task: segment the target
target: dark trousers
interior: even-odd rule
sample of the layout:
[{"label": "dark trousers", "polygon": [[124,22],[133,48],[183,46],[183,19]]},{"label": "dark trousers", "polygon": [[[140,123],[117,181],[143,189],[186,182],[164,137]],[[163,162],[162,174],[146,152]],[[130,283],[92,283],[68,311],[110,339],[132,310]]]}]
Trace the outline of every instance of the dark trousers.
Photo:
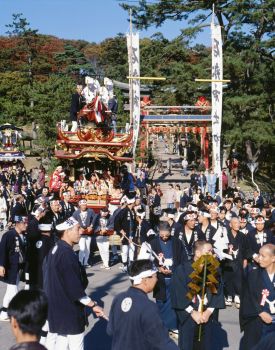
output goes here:
[{"label": "dark trousers", "polygon": [[201,338],[199,342],[199,326],[194,321],[191,316],[183,323],[179,323],[179,340],[178,345],[180,350],[211,350],[212,341],[211,343],[213,324],[213,319],[209,319],[208,323],[202,325],[201,332]]},{"label": "dark trousers", "polygon": [[227,266],[223,268],[223,275],[225,287],[225,293],[226,297],[230,296],[233,297],[236,295],[240,296],[241,292],[242,271],[242,267],[238,265],[234,265],[232,266]]}]

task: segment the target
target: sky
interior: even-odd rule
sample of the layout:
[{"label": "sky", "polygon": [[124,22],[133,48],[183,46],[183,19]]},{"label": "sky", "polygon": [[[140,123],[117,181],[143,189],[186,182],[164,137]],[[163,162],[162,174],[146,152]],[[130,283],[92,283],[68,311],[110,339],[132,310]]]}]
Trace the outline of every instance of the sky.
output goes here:
[{"label": "sky", "polygon": [[[65,39],[80,39],[92,42],[100,42],[107,38],[113,37],[119,33],[125,33],[129,30],[128,13],[120,7],[118,0],[0,0],[0,35],[5,35],[7,29],[4,25],[12,23],[12,13],[23,13],[23,17],[27,19],[32,29],[38,29],[39,33],[53,35]],[[180,34],[180,29],[186,27],[186,22],[176,22],[170,21],[165,23],[162,27],[157,28],[153,27],[146,31],[140,31],[141,37],[149,37],[157,32],[162,32],[167,39],[172,39]],[[207,28],[195,41],[210,46],[210,29]]]}]

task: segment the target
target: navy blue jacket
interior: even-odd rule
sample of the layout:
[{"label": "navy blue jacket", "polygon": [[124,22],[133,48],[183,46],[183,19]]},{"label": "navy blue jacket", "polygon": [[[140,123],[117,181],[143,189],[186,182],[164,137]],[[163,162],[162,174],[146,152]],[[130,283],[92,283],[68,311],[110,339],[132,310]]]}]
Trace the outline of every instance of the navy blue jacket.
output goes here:
[{"label": "navy blue jacket", "polygon": [[[249,231],[247,235],[248,245],[249,250],[248,255],[249,258],[252,258],[253,254],[258,254],[261,247],[261,243],[257,243],[256,234],[257,234],[257,230],[255,229],[250,231]],[[266,241],[262,244],[265,244],[270,243],[275,244],[275,237],[270,231],[266,230],[263,231],[266,233]]]},{"label": "navy blue jacket", "polygon": [[25,245],[24,243],[15,229],[11,229],[5,233],[2,237],[0,244],[0,266],[3,266],[5,269],[5,276],[0,279],[7,283],[12,284],[16,284],[16,282],[19,270],[24,268],[25,258]]},{"label": "navy blue jacket", "polygon": [[107,333],[112,336],[112,350],[177,350],[178,348],[175,344],[169,337],[167,330],[166,330],[160,317],[158,309],[155,303],[150,300],[145,292],[137,288],[131,287],[127,291],[116,296],[112,304],[107,329]]},{"label": "navy blue jacket", "polygon": [[69,244],[60,239],[44,260],[43,269],[43,274],[44,290],[48,299],[48,319],[50,332],[67,335],[80,334],[85,330],[86,318],[84,311],[84,305],[79,302],[82,297],[86,296],[85,289],[87,286],[87,278],[80,266],[78,258],[73,249]]},{"label": "navy blue jacket", "polygon": [[[129,239],[129,237],[133,238],[135,235],[136,229],[136,225],[135,214],[133,210],[131,210],[127,207],[126,207],[121,210],[118,213],[115,217],[114,222],[114,228],[117,234],[119,234],[122,229],[126,234]],[[125,239],[123,239],[122,244],[128,244],[128,241]]]},{"label": "navy blue jacket", "polygon": [[[165,278],[170,277],[161,273],[158,273],[158,281],[154,289],[153,295],[156,300],[160,300],[165,301],[166,299],[166,289]],[[181,242],[176,238],[175,237],[171,237],[172,243],[173,265],[173,269],[175,269],[178,265],[182,263],[183,259],[183,251]],[[160,239],[157,235],[150,243],[151,247],[154,252],[158,255],[162,253],[163,253],[161,247],[160,243]],[[154,262],[157,267],[160,267],[159,262],[156,258]]]}]

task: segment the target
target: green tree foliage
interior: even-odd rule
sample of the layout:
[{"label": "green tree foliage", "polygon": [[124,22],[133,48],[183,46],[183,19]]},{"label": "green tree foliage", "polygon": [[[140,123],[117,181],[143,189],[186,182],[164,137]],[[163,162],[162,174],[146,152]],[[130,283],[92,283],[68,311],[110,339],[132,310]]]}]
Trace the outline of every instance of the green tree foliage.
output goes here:
[{"label": "green tree foliage", "polygon": [[[78,74],[81,70],[99,78],[101,83],[104,76],[126,83],[128,74],[128,63],[126,39],[121,33],[98,44],[81,41],[63,40],[50,36],[42,35],[31,29],[28,23],[22,16],[17,15],[9,29],[10,37],[0,37],[0,121],[7,121],[11,119],[20,126],[35,120],[40,124],[40,140],[43,145],[54,144],[56,122],[67,117],[73,85],[83,78]],[[223,122],[224,140],[243,149],[244,146],[260,149],[265,157],[270,151],[270,147],[275,144],[274,131],[274,55],[273,51],[274,43],[272,13],[274,6],[274,0],[264,1],[245,1],[215,1],[215,8],[218,20],[223,27],[224,49],[224,77],[232,81],[224,91]],[[181,35],[173,40],[168,40],[160,33],[140,40],[141,76],[165,76],[167,81],[145,83],[152,88],[154,104],[163,105],[193,105],[197,100],[198,96],[203,95],[211,99],[211,84],[200,84],[193,82],[196,77],[206,77],[211,75],[211,49],[201,45],[192,45],[192,40],[197,32],[210,22],[213,1],[205,1],[164,0],[151,2],[141,1],[139,5],[132,6],[136,24],[140,27],[159,26],[167,19],[174,20],[189,19],[190,27],[183,30]],[[120,90],[115,89],[119,102],[119,125],[129,120],[128,114],[123,112],[124,99]],[[28,55],[30,48],[34,51],[31,63],[33,87],[29,82]],[[28,47],[24,37],[33,36]],[[31,98],[33,102],[33,109],[29,107]]]},{"label": "green tree foliage", "polygon": [[70,44],[65,44],[63,52],[56,53],[55,57],[57,64],[59,68],[59,72],[67,74],[72,74],[76,76],[80,76],[81,72],[91,76],[95,74],[93,67],[84,54],[81,50],[74,46]]},{"label": "green tree foliage", "polygon": [[37,55],[37,42],[38,36],[37,34],[38,30],[29,28],[29,23],[26,19],[22,17],[22,13],[17,14],[13,14],[13,22],[5,26],[8,28],[7,34],[11,37],[17,38],[17,44],[16,49],[14,53],[19,57],[23,54],[23,60],[25,63],[22,70],[24,70],[27,72],[30,85],[33,81],[33,60]]},{"label": "green tree foliage", "polygon": [[64,76],[52,76],[45,82],[38,81],[34,83],[31,91],[34,102],[34,107],[32,110],[32,120],[35,120],[39,126],[40,144],[43,148],[48,147],[52,147],[56,139],[56,126],[57,122],[64,119],[68,121],[71,95],[75,86],[72,78]]},{"label": "green tree foliage", "polygon": [[29,104],[29,89],[28,80],[25,74],[20,72],[11,72],[7,73],[0,73],[0,123],[14,123],[19,125],[23,125],[28,122]]},{"label": "green tree foliage", "polygon": [[[174,40],[175,46],[173,51],[173,42],[170,43],[169,54],[179,54],[180,61],[166,67],[165,75],[174,80],[175,94],[175,102],[191,102],[192,95],[196,96],[198,89],[205,89],[205,85],[196,87],[193,82],[195,77],[205,77],[210,67],[210,52],[204,48],[198,52],[198,60],[194,66],[190,66],[190,61],[185,62],[185,58],[188,54],[183,46],[175,44],[182,38],[190,51],[197,51],[196,47],[191,47],[192,40],[198,32],[202,30],[205,25],[209,24],[214,3],[218,22],[222,26],[224,46],[224,77],[232,80],[225,92],[224,100],[223,136],[226,141],[238,146],[242,149],[246,147],[248,159],[251,152],[251,144],[256,150],[262,150],[263,156],[275,146],[274,103],[275,99],[274,88],[274,32],[275,26],[273,9],[275,4],[274,0],[254,0],[223,1],[205,0],[199,1],[177,0],[161,0],[153,2],[141,0],[134,7],[132,3],[125,3],[121,6],[127,10],[132,9],[135,25],[139,28],[147,28],[153,25],[159,27],[167,20],[189,20],[189,27],[183,30],[181,36]],[[210,97],[210,85],[206,94]]]}]

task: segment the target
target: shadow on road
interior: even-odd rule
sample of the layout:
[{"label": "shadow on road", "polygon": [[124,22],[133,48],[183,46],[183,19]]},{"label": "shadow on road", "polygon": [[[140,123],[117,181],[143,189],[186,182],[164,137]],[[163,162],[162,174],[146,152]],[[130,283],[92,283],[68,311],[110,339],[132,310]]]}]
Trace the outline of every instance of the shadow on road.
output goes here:
[{"label": "shadow on road", "polygon": [[[111,337],[108,336],[106,331],[107,325],[107,321],[103,319],[98,319],[90,331],[85,335],[84,342],[84,350],[111,350]],[[104,302],[101,300],[108,295],[112,295],[111,289],[116,285],[122,282],[123,279],[127,279],[127,275],[121,273],[113,278],[107,283],[93,290],[92,295],[92,299],[98,301],[100,306],[104,307]],[[91,313],[91,309],[87,309],[88,317]]]}]

